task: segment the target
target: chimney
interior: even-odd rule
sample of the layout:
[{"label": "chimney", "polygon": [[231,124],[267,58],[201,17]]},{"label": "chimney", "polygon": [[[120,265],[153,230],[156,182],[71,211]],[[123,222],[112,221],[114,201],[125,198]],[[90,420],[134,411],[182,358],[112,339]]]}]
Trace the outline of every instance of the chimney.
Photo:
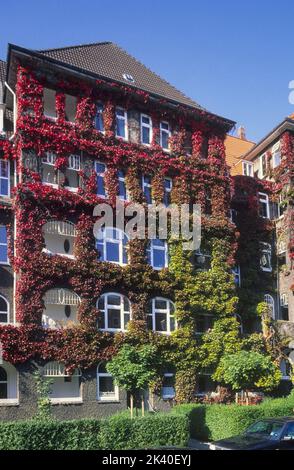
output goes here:
[{"label": "chimney", "polygon": [[238,129],[237,134],[238,138],[240,138],[242,140],[247,140],[246,138],[245,127],[241,126]]}]

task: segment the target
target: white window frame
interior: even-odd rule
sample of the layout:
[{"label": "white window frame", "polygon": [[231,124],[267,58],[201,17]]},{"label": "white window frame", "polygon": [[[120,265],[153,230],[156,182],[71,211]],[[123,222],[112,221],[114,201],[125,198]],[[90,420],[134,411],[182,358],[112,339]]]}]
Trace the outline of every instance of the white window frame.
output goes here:
[{"label": "white window frame", "polygon": [[104,372],[99,372],[99,367],[103,364],[102,362],[98,364],[97,369],[97,400],[101,402],[115,402],[119,401],[119,388],[114,382],[114,394],[110,396],[102,395],[100,393],[100,377],[106,377],[113,378],[113,377],[110,373]]},{"label": "white window frame", "polygon": [[261,179],[264,178],[266,173],[263,172],[263,159],[265,159],[265,168],[266,166],[266,153],[263,153],[259,158],[259,175]]},{"label": "white window frame", "polygon": [[[280,141],[278,141],[272,148],[271,150],[272,154],[272,165],[273,169],[277,168],[281,163],[282,156],[281,154],[280,145]],[[276,155],[279,155],[279,162],[280,163],[276,164],[276,158],[275,160]]]},{"label": "white window frame", "polygon": [[[104,106],[102,102],[97,102],[96,105],[96,112],[93,125],[96,130],[102,134],[105,134],[105,129],[103,115],[104,110]],[[97,129],[96,124],[96,116],[99,115],[100,115],[102,120],[103,130]]]},{"label": "white window frame", "polygon": [[[150,253],[150,259],[151,263],[150,264],[153,268],[154,269],[159,271],[168,267],[168,245],[166,240],[163,240],[164,244],[164,246],[162,246],[154,245],[154,239],[151,239],[149,243],[147,248],[147,252]],[[164,252],[164,256],[165,262],[163,267],[155,267],[154,264],[154,251],[156,251],[156,250]]]},{"label": "white window frame", "polygon": [[[117,133],[117,124],[116,126],[116,131],[115,133],[117,138],[121,139],[125,141],[128,141],[128,121],[127,112],[124,108],[120,107],[117,107],[116,110],[115,114],[116,122],[117,123],[117,120],[122,120],[124,123],[124,130],[125,136],[119,136]],[[118,115],[117,112],[117,111],[121,111],[123,112],[123,116]]]},{"label": "white window frame", "polygon": [[[10,305],[7,299],[1,294],[0,293],[0,298],[4,300],[5,302],[7,307],[7,311],[0,311],[0,314],[4,314],[7,315],[7,321],[5,322],[1,322],[0,320],[0,324],[5,325],[11,324],[10,323]],[[0,365],[1,367],[1,363],[0,361]]]},{"label": "white window frame", "polygon": [[267,215],[265,216],[260,215],[260,217],[268,219],[270,218],[269,209],[269,198],[267,194],[265,193],[259,192],[258,194],[259,200],[259,204],[266,204],[266,211]]},{"label": "white window frame", "polygon": [[[126,176],[123,170],[119,170],[118,175],[118,180],[124,184],[126,191],[126,198],[121,197],[120,193],[119,195],[119,199],[123,201],[130,201],[129,192],[126,186]],[[121,173],[119,172],[123,173],[123,176],[119,174]]]},{"label": "white window frame", "polygon": [[253,165],[252,163],[247,161],[243,161],[242,164],[243,174],[244,176],[248,176],[253,177],[254,172],[253,171]]},{"label": "white window frame", "polygon": [[[124,239],[125,237],[129,240],[128,236],[121,230],[117,228],[113,227],[105,227],[104,229],[100,230],[97,238],[96,239],[96,248],[98,244],[103,245],[103,249],[102,258],[98,260],[102,262],[107,262],[115,264],[122,266],[126,266],[128,263],[128,258],[126,264],[124,261]],[[113,243],[119,245],[119,261],[110,261],[106,259],[106,255],[107,251],[106,246],[108,242]],[[111,230],[118,233],[118,238],[113,238],[106,236],[107,230]],[[99,238],[100,234],[102,236]]]},{"label": "white window frame", "polygon": [[[101,195],[96,193],[97,196],[101,198],[107,198],[107,193],[105,185],[105,176],[107,169],[107,167],[105,163],[97,160],[94,163],[94,167],[96,175],[101,177],[102,178],[103,178],[105,193],[105,195]],[[104,172],[102,173],[97,171],[97,166],[99,165],[103,165],[104,167]]]},{"label": "white window frame", "polygon": [[[50,120],[52,121],[56,121],[58,117],[56,105],[56,90],[50,88],[44,87],[43,93],[44,107],[44,114],[45,118]],[[45,91],[48,90],[50,91],[48,92],[52,92],[54,95],[55,101],[54,99],[55,105],[55,115],[46,114],[45,111]]]},{"label": "white window frame", "polygon": [[234,276],[234,277],[238,279],[238,283],[236,284],[239,288],[241,285],[241,274],[240,265],[237,265],[232,268],[232,272]]},{"label": "white window frame", "polygon": [[[172,191],[173,187],[173,181],[171,177],[164,177],[164,197],[167,193],[168,194],[170,195]],[[165,181],[170,181],[170,187],[168,188],[166,188],[165,183]],[[166,205],[167,208],[167,206],[164,200],[164,204]]]},{"label": "white window frame", "polygon": [[71,170],[78,171],[80,171],[81,167],[81,156],[77,154],[70,154],[68,158],[68,164],[67,168]]},{"label": "white window frame", "polygon": [[[129,321],[133,320],[132,319],[132,312],[131,303],[127,297],[117,292],[107,292],[99,297],[97,301],[97,305],[96,306],[99,311],[104,313],[104,318],[105,328],[99,328],[100,331],[104,331],[117,332],[121,331],[124,332],[128,330],[125,328],[124,317],[125,314],[129,314]],[[120,310],[120,318],[121,328],[108,328],[108,308],[109,306],[113,310]],[[116,296],[120,297],[120,305],[114,305],[108,303],[108,296]],[[129,311],[124,310],[124,298],[126,298],[129,304]],[[99,304],[99,300],[104,298],[104,310],[98,308]]]},{"label": "white window frame", "polygon": [[[176,314],[175,304],[169,299],[162,297],[157,297],[151,298],[151,313],[148,312],[147,315],[148,317],[152,316],[152,331],[162,334],[169,335],[174,331],[176,331],[177,327]],[[156,330],[156,314],[158,313],[162,313],[166,314],[167,320],[167,330],[165,331],[160,331]],[[156,300],[162,301],[161,300],[168,302],[167,303],[167,309],[161,309],[155,308],[155,304]],[[170,324],[170,318],[174,318],[175,327],[173,331],[171,331]],[[174,309],[174,313],[172,316],[170,313],[171,309],[170,307],[172,303]]]},{"label": "white window frame", "polygon": [[269,268],[263,267],[262,266],[260,261],[260,269],[264,272],[272,272],[272,252],[272,248],[270,244],[265,242],[260,242],[261,254],[260,260],[261,262],[261,257],[264,255],[269,258],[268,259],[269,263],[268,263],[270,267]]},{"label": "white window frame", "polygon": [[[19,374],[17,370],[14,365],[4,360],[0,365],[5,371],[7,375],[7,381],[3,382],[7,384],[7,392],[8,398],[4,398],[0,399],[0,406],[15,406],[19,405]],[[12,373],[14,376],[12,379]]]},{"label": "white window frame", "polygon": [[265,294],[264,297],[264,302],[271,308],[272,312],[272,318],[275,319],[275,305],[274,298],[269,294]]},{"label": "white window frame", "polygon": [[[153,136],[153,130],[152,119],[149,115],[141,113],[140,118],[140,126],[141,144],[148,147],[151,145]],[[143,128],[145,128],[149,130],[149,143],[147,143],[143,142]],[[143,118],[145,118],[149,120],[149,124],[143,122]]]},{"label": "white window frame", "polygon": [[9,264],[8,251],[8,247],[7,230],[7,226],[0,224],[0,228],[4,228],[6,232],[6,236],[7,242],[5,243],[1,243],[0,241],[0,246],[2,246],[6,247],[7,257],[6,261],[1,261],[0,259],[0,265],[9,265],[10,263]]},{"label": "white window frame", "polygon": [[[64,365],[56,361],[50,361],[46,363],[43,369],[43,377],[51,379],[56,379],[70,377],[81,377],[81,373],[79,369],[75,369],[74,374],[70,374],[65,371]],[[83,403],[82,392],[82,384],[79,379],[79,397],[49,397],[49,399],[52,404],[57,403]],[[50,365],[51,369],[47,367]]]},{"label": "white window frame", "polygon": [[280,296],[280,305],[283,307],[288,307],[289,303],[289,301],[288,294],[286,293],[281,293]]},{"label": "white window frame", "polygon": [[[54,167],[56,162],[57,156],[55,152],[47,151],[46,150],[45,154],[42,159],[42,164],[43,164]],[[59,184],[55,183],[51,183],[46,181],[42,181],[42,183],[48,186],[54,187],[57,188]],[[43,169],[44,171],[44,168]]]},{"label": "white window frame", "polygon": [[[145,197],[145,190],[144,192],[145,187],[148,188],[150,188],[151,199],[151,203],[147,203],[150,204],[151,204],[155,201],[153,201],[152,192],[152,180],[151,176],[147,175],[142,175],[142,189],[144,197]],[[150,183],[147,183],[145,180],[145,178],[150,178]]]},{"label": "white window frame", "polygon": [[[170,138],[171,134],[170,126],[169,122],[165,121],[161,121],[160,124],[160,145],[163,149],[164,151],[169,152],[170,152],[170,147],[169,140],[168,141],[168,147],[163,147],[163,137],[162,139],[163,134],[167,134],[168,138],[168,139]],[[168,127],[168,129],[166,129],[162,126],[164,125],[167,125]]]},{"label": "white window frame", "polygon": [[2,177],[0,172],[0,181],[3,180],[7,181],[8,185],[8,195],[0,193],[0,197],[6,198],[10,198],[10,165],[10,161],[5,159],[0,159],[0,164],[2,165],[3,163],[7,165],[7,177],[3,176]]},{"label": "white window frame", "polygon": [[[175,387],[165,387],[163,384],[162,387],[162,399],[165,400],[174,399],[176,394],[175,391]],[[173,376],[176,374],[167,372],[163,374],[165,378],[166,377],[169,378],[171,377],[175,377]],[[169,389],[173,388],[173,393],[167,393],[166,394],[165,389]]]}]

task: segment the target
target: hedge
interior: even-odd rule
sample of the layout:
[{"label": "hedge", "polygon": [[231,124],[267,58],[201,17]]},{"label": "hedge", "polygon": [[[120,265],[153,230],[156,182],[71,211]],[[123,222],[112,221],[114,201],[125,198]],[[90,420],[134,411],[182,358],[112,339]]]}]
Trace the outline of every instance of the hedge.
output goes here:
[{"label": "hedge", "polygon": [[87,419],[67,421],[59,421],[53,420],[45,421],[24,421],[0,423],[0,450],[86,450],[109,449],[114,450],[148,448],[165,445],[174,446],[185,446],[189,438],[189,421],[187,415],[158,415],[132,419],[128,417],[119,415],[103,420]]},{"label": "hedge", "polygon": [[189,419],[186,415],[159,414],[136,418],[132,420],[128,417],[116,415],[101,423],[101,434],[100,432],[101,445],[103,449],[112,450],[135,449],[149,448],[163,446],[175,446],[186,447],[189,439]]},{"label": "hedge", "polygon": [[190,433],[191,437],[205,441],[222,439],[243,433],[250,424],[259,419],[270,417],[286,416],[294,414],[294,396],[288,398],[274,399],[268,399],[259,405],[242,406],[233,404],[231,405],[218,405],[220,404],[205,405],[199,404],[179,405],[174,408],[172,412],[178,415],[184,415],[188,417],[190,422]]}]

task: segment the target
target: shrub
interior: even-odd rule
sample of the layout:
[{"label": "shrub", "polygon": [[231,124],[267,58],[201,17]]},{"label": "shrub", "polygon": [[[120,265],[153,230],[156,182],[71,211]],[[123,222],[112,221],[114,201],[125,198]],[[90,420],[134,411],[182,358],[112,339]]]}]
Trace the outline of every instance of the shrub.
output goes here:
[{"label": "shrub", "polygon": [[93,449],[95,450],[100,448],[98,438],[100,426],[100,422],[96,420],[84,420],[62,421],[22,421],[10,423],[0,423],[0,450],[88,450]]},{"label": "shrub", "polygon": [[116,415],[101,423],[101,429],[100,440],[102,448],[112,450],[137,449],[165,446],[186,446],[189,439],[189,422],[188,417],[184,415],[158,414],[158,415],[143,417],[132,419],[123,415]]},{"label": "shrub", "polygon": [[262,404],[258,405],[241,406],[233,404],[231,405],[222,405],[216,404],[210,405],[198,404],[180,405],[175,407],[172,413],[181,414],[188,416],[190,423],[190,431],[191,437],[206,441],[222,439],[243,433],[250,424],[259,419],[263,418],[293,415],[294,401],[294,395],[287,398],[277,399],[271,399],[265,400]]}]

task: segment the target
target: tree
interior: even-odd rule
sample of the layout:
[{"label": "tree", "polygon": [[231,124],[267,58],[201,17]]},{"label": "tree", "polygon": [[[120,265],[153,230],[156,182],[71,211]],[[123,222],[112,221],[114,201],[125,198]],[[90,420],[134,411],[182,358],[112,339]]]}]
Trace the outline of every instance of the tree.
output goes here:
[{"label": "tree", "polygon": [[[157,367],[159,362],[157,350],[154,346],[148,345],[134,346],[127,344],[125,344],[106,366],[107,370],[113,377],[116,384],[120,387],[131,393],[131,415],[133,418],[133,397],[136,392],[147,388],[156,380],[157,374]],[[142,411],[144,414],[144,400],[142,397]]]},{"label": "tree", "polygon": [[271,391],[279,385],[281,378],[281,373],[279,369],[272,361],[271,357],[254,351],[239,351],[234,354],[226,355],[222,357],[213,378],[219,382],[232,387],[232,389],[237,391],[244,390],[248,391],[254,389],[266,391]]}]

